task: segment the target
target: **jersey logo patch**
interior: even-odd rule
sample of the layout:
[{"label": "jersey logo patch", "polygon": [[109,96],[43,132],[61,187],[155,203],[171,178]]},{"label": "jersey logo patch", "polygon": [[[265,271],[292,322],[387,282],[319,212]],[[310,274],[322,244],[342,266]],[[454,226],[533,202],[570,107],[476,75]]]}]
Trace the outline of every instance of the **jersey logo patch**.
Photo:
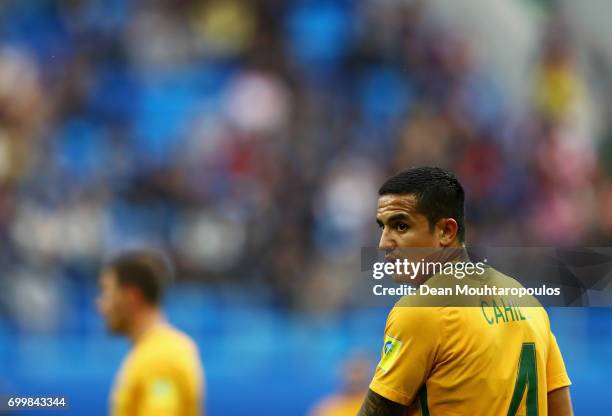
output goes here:
[{"label": "jersey logo patch", "polygon": [[155,380],[152,384],[151,388],[151,392],[154,396],[161,397],[170,395],[173,391],[173,387],[171,382],[163,379],[158,379],[160,380]]},{"label": "jersey logo patch", "polygon": [[[156,379],[151,382],[147,404],[149,406],[153,409],[174,409],[178,403],[179,397],[175,385],[171,380],[161,379]],[[166,412],[170,414],[170,411]]]},{"label": "jersey logo patch", "polygon": [[402,342],[399,340],[390,336],[386,335],[384,341],[382,352],[382,356],[378,366],[381,369],[386,372],[396,360],[402,347]]}]

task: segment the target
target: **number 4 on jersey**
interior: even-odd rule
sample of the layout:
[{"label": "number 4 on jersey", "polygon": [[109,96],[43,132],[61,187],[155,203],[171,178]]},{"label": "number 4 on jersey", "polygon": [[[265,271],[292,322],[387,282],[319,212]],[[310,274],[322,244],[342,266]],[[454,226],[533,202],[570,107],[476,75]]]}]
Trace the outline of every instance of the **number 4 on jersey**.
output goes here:
[{"label": "number 4 on jersey", "polygon": [[526,390],[527,390],[526,399],[526,416],[538,416],[538,393],[537,376],[536,351],[534,343],[523,343],[518,368],[518,372],[514,390],[507,415],[514,416],[517,412]]}]

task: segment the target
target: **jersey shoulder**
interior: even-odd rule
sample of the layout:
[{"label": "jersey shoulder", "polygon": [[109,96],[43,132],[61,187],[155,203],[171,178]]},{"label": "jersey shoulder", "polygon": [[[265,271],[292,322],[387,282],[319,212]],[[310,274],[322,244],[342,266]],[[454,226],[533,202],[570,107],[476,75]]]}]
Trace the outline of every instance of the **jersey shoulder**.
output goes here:
[{"label": "jersey shoulder", "polygon": [[193,339],[183,332],[171,326],[165,326],[155,330],[155,332],[150,334],[143,340],[141,345],[137,345],[134,354],[134,360],[137,367],[144,368],[157,368],[167,366],[174,366],[186,363],[190,365],[195,365],[198,360],[199,355],[197,346]]}]

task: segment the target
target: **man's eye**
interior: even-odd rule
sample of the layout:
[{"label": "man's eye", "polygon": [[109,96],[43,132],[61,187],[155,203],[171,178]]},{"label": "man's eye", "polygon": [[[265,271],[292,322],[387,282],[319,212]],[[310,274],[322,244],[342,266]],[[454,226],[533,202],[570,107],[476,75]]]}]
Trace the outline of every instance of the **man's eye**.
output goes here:
[{"label": "man's eye", "polygon": [[396,225],[396,229],[401,232],[405,231],[410,227],[405,223],[397,223]]}]

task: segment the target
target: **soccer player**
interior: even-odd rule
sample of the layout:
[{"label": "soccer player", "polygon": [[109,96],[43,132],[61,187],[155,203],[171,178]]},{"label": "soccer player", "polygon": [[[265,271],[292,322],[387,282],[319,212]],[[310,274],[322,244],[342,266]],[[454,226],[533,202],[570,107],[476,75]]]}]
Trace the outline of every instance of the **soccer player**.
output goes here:
[{"label": "soccer player", "polygon": [[111,415],[116,416],[193,416],[202,414],[203,386],[203,371],[196,344],[186,335],[167,323],[159,305],[172,275],[172,269],[163,255],[152,251],[131,251],[121,255],[109,262],[102,268],[99,282],[101,291],[97,301],[98,307],[106,322],[108,329],[113,333],[125,336],[132,342],[132,348],[116,377],[111,398]]},{"label": "soccer player", "polygon": [[[403,297],[388,314],[382,355],[359,415],[364,416],[421,415],[495,415],[559,416],[572,415],[568,376],[545,310],[541,307],[526,308],[529,312],[514,315],[517,319],[493,319],[477,307],[410,307],[409,297]],[[465,234],[464,215],[464,190],[453,174],[438,168],[422,167],[404,171],[388,179],[379,190],[377,220],[382,231],[379,247],[389,254],[402,248],[425,247],[463,251]],[[483,280],[503,280],[505,276],[487,266]]]}]

